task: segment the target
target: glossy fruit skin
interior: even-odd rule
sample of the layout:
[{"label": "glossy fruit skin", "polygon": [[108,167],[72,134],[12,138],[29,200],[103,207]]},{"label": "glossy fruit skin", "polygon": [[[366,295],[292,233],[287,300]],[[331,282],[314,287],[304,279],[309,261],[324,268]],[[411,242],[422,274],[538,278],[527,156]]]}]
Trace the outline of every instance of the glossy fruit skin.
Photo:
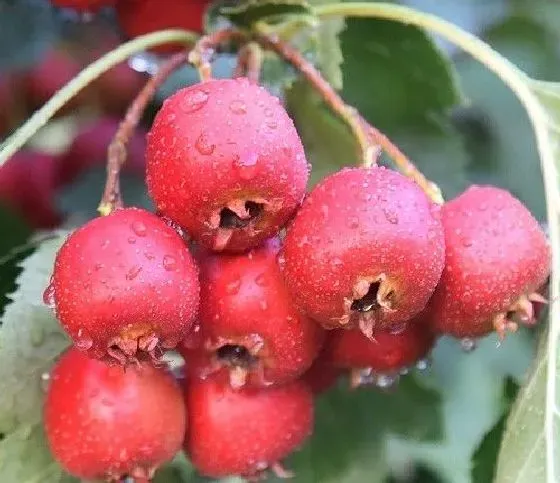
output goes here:
[{"label": "glossy fruit skin", "polygon": [[[147,164],[147,183],[149,191],[158,209],[184,227],[194,239],[213,250],[240,251],[256,246],[269,237],[275,235],[294,213],[303,198],[308,177],[307,165],[302,145],[293,123],[278,100],[261,87],[243,78],[213,80],[183,89],[165,101],[154,122],[148,137]],[[226,208],[251,220],[245,227],[220,227],[220,214]],[[245,201],[257,203],[264,210],[252,220]]]},{"label": "glossy fruit skin", "polygon": [[96,218],[72,233],[57,254],[51,284],[45,296],[53,295],[56,314],[62,325],[77,347],[87,351],[90,356],[120,363],[134,362],[138,357],[155,355],[164,348],[174,348],[191,328],[198,308],[199,296],[198,270],[182,238],[160,218],[140,208],[118,209],[108,216]]},{"label": "glossy fruit skin", "polygon": [[[365,333],[390,328],[410,319],[424,308],[439,279],[444,263],[444,238],[438,207],[431,202],[416,184],[398,173],[382,167],[375,167],[370,169],[346,168],[325,178],[308,196],[289,227],[283,246],[281,263],[287,285],[303,311],[327,328],[348,327],[359,325]],[[389,309],[382,305],[363,313],[352,308],[353,301],[359,299],[375,281],[379,281],[378,302],[380,293]]]},{"label": "glossy fruit skin", "polygon": [[286,288],[276,258],[280,244],[279,239],[272,239],[263,246],[240,255],[221,255],[207,254],[200,262],[201,301],[198,321],[200,325],[198,346],[194,352],[204,352],[206,356],[185,350],[184,356],[198,376],[228,364],[217,357],[217,349],[226,345],[239,345],[247,348],[257,360],[247,369],[247,385],[258,386],[285,383],[298,377],[309,368],[316,357],[324,339],[324,331],[313,321],[298,313]]},{"label": "glossy fruit skin", "polygon": [[127,368],[109,366],[72,348],[63,354],[51,373],[44,408],[44,420],[46,436],[53,455],[63,468],[75,477],[91,479],[104,478],[117,479],[126,475],[149,477],[158,466],[171,459],[181,447],[186,429],[187,419],[183,395],[181,389],[170,374],[162,368],[155,368],[147,363]]},{"label": "glossy fruit skin", "polygon": [[55,204],[56,185],[55,180],[58,160],[55,156],[31,150],[21,150],[9,159],[0,169],[0,203],[11,209],[22,217],[32,229],[53,229],[62,222],[63,217],[58,211]]},{"label": "glossy fruit skin", "polygon": [[[120,122],[117,118],[103,117],[84,126],[76,135],[67,150],[60,158],[60,162],[57,169],[57,185],[65,185],[74,181],[82,174],[95,166],[105,166],[107,161],[107,149],[119,127]],[[122,171],[144,175],[145,167],[146,132],[137,127],[127,146],[127,159]]]},{"label": "glossy fruit skin", "polygon": [[99,9],[105,6],[112,5],[117,1],[115,0],[51,0],[52,4],[58,7],[69,8],[84,12],[94,12]]},{"label": "glossy fruit skin", "polygon": [[445,268],[441,279],[428,307],[429,316],[436,331],[458,337],[479,337],[489,334],[494,330],[492,318],[500,312],[506,311],[520,296],[532,293],[545,283],[550,271],[550,248],[545,235],[537,221],[520,201],[504,190],[491,186],[474,185],[454,199],[443,205],[442,216],[447,248]]},{"label": "glossy fruit skin", "polygon": [[186,402],[189,412],[189,427],[185,444],[185,449],[193,465],[201,474],[215,478],[236,475],[248,477],[257,475],[263,470],[285,457],[303,443],[312,432],[314,414],[312,394],[302,381],[291,382],[285,385],[259,389],[245,388],[234,391],[229,384],[227,374],[219,372],[205,380],[193,378],[187,381]]},{"label": "glossy fruit skin", "polygon": [[[189,30],[202,33],[205,10],[212,0],[166,0],[164,9],[160,0],[119,0],[116,4],[118,22],[126,35],[131,38],[146,34],[155,31],[175,28]],[[177,44],[171,44],[158,47],[152,51],[162,54],[183,50],[185,45]]]},{"label": "glossy fruit skin", "polygon": [[358,329],[330,331],[327,336],[327,341],[325,347],[325,359],[335,367],[342,369],[370,369],[376,372],[392,372],[410,366],[427,355],[434,345],[436,338],[430,327],[423,321],[415,321],[394,332],[378,331],[373,334],[373,340],[369,339]]}]

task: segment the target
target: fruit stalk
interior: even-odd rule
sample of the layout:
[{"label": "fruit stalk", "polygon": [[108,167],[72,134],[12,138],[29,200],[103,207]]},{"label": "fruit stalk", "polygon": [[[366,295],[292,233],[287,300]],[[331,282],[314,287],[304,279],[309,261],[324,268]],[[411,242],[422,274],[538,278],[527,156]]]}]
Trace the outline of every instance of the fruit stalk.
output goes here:
[{"label": "fruit stalk", "polygon": [[258,83],[260,78],[260,74],[262,66],[263,57],[261,48],[256,42],[249,42],[241,47],[238,54],[237,64],[232,77],[245,77],[253,82]]},{"label": "fruit stalk", "polygon": [[367,166],[375,165],[380,151],[373,138],[369,136],[366,128],[369,124],[360,117],[356,109],[346,104],[329,83],[323,78],[321,74],[308,60],[303,57],[299,51],[281,39],[259,32],[255,36],[256,41],[265,48],[274,52],[290,64],[307,79],[310,83],[319,93],[328,106],[341,117],[351,130],[359,146],[359,156]]},{"label": "fruit stalk", "polygon": [[187,61],[187,52],[182,52],[174,55],[161,65],[157,72],[145,85],[131,104],[113,139],[108,148],[107,155],[107,176],[104,190],[98,210],[101,215],[105,216],[109,214],[116,208],[124,206],[120,188],[120,171],[127,159],[127,146],[142,116],[147,105],[151,100],[157,90],[175,70]]},{"label": "fruit stalk", "polygon": [[246,41],[248,38],[247,34],[239,30],[231,29],[223,29],[204,36],[199,39],[189,54],[188,60],[198,71],[200,79],[203,82],[212,78],[212,72],[211,61],[217,46],[223,43],[235,40]]}]

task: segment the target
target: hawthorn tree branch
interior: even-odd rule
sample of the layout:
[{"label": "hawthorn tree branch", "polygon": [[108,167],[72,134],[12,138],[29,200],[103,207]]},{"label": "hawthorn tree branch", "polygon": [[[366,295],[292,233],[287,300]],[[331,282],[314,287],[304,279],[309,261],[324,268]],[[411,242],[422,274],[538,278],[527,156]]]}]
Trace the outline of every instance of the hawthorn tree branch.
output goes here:
[{"label": "hawthorn tree branch", "polygon": [[131,104],[114,137],[108,148],[107,169],[107,176],[104,190],[98,210],[101,215],[108,215],[115,209],[123,206],[123,202],[120,187],[120,171],[127,159],[127,146],[148,104],[153,98],[157,90],[177,68],[186,63],[188,55],[186,51],[174,55],[161,65],[158,71],[145,85]]},{"label": "hawthorn tree branch", "polygon": [[234,77],[246,77],[253,82],[257,83],[259,82],[263,59],[263,54],[259,45],[255,42],[250,42],[243,45],[239,50],[236,67],[233,74]]}]

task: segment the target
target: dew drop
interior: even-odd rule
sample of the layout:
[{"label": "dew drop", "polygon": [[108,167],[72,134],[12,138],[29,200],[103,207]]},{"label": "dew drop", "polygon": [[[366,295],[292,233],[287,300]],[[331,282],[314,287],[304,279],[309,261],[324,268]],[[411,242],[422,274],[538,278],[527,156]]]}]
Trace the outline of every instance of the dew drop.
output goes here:
[{"label": "dew drop", "polygon": [[209,155],[213,153],[216,146],[209,141],[207,136],[204,132],[200,134],[195,143],[195,147],[200,154],[205,155]]},{"label": "dew drop", "polygon": [[243,101],[239,100],[235,100],[230,103],[229,108],[232,113],[240,115],[245,114],[247,111],[247,107],[245,103]]},{"label": "dew drop", "polygon": [[151,252],[145,252],[144,255],[145,256],[147,260],[153,260],[155,259],[155,255]]},{"label": "dew drop", "polygon": [[375,380],[374,385],[381,389],[389,389],[395,386],[398,382],[399,378],[399,374],[378,374]]},{"label": "dew drop", "polygon": [[53,283],[52,280],[51,281],[46,289],[43,294],[43,301],[50,309],[54,310],[55,308],[55,288]]},{"label": "dew drop", "polygon": [[195,112],[201,109],[207,102],[209,98],[209,94],[201,90],[194,90],[196,91],[189,92],[183,99],[180,105],[181,108],[184,112],[189,113]]},{"label": "dew drop", "polygon": [[266,275],[263,273],[261,273],[255,278],[255,282],[258,286],[263,287],[267,286],[267,282]]},{"label": "dew drop", "polygon": [[274,120],[271,119],[266,122],[266,126],[270,129],[276,129],[278,127],[278,123]]},{"label": "dew drop", "polygon": [[168,271],[172,271],[175,270],[177,263],[176,258],[170,255],[165,255],[163,258],[163,263],[164,269]]},{"label": "dew drop", "polygon": [[138,265],[136,265],[129,269],[129,270],[126,275],[126,279],[130,281],[134,279],[138,276],[142,269],[142,267]]},{"label": "dew drop", "polygon": [[352,229],[355,229],[359,227],[359,219],[356,217],[350,217],[348,221],[348,227]]},{"label": "dew drop", "polygon": [[476,342],[474,339],[467,337],[460,339],[460,342],[461,348],[464,352],[469,353],[475,350],[476,348]]},{"label": "dew drop", "polygon": [[130,237],[129,237],[127,241],[128,241],[129,244],[135,244],[136,242],[136,238],[132,236]]},{"label": "dew drop", "polygon": [[462,245],[465,247],[469,247],[473,245],[473,243],[472,239],[464,237],[463,237],[461,241]]},{"label": "dew drop", "polygon": [[238,293],[241,285],[241,280],[237,279],[227,284],[225,288],[226,293],[230,295],[234,295]]},{"label": "dew drop", "polygon": [[384,209],[383,212],[387,221],[392,224],[397,224],[398,222],[398,216],[395,212],[390,210]]},{"label": "dew drop", "polygon": [[431,365],[431,362],[429,358],[425,358],[417,361],[415,365],[416,369],[417,369],[420,371],[424,371],[428,369]]},{"label": "dew drop", "polygon": [[77,339],[74,343],[75,347],[79,350],[82,351],[86,351],[92,347],[93,345],[93,341],[90,337],[82,336],[81,338]]},{"label": "dew drop", "polygon": [[142,237],[146,236],[147,232],[147,230],[146,226],[143,222],[139,221],[136,221],[131,224],[131,228],[134,233],[138,236]]},{"label": "dew drop", "polygon": [[265,117],[272,117],[274,114],[274,110],[272,108],[268,107],[264,109],[264,113]]},{"label": "dew drop", "polygon": [[233,161],[233,166],[236,170],[240,178],[244,180],[249,180],[255,177],[257,171],[257,167],[258,157],[257,153],[252,153],[248,155],[241,157],[236,157]]}]

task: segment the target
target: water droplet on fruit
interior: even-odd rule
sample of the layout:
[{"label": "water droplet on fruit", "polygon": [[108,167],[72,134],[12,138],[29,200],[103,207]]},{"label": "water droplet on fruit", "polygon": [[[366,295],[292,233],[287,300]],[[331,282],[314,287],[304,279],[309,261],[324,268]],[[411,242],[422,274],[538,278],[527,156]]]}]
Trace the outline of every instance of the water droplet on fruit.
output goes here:
[{"label": "water droplet on fruit", "polygon": [[215,144],[212,144],[208,139],[207,135],[204,132],[200,134],[195,143],[195,147],[200,154],[205,155],[209,155],[213,153],[215,148]]},{"label": "water droplet on fruit", "polygon": [[247,111],[247,107],[245,103],[243,101],[239,100],[234,100],[230,103],[229,107],[230,111],[235,114],[241,115],[246,113]]},{"label": "water droplet on fruit", "polygon": [[258,157],[257,153],[252,153],[248,155],[241,157],[236,157],[233,161],[233,166],[237,171],[240,178],[244,180],[248,180],[252,179],[256,175],[257,167]]},{"label": "water droplet on fruit", "polygon": [[129,270],[126,275],[126,279],[130,281],[134,279],[138,276],[142,269],[142,267],[138,265],[136,265],[129,269]]},{"label": "water droplet on fruit", "polygon": [[398,382],[399,378],[399,374],[378,374],[374,381],[374,385],[381,389],[389,389],[395,386]]},{"label": "water droplet on fruit", "polygon": [[476,349],[476,342],[475,340],[471,338],[465,337],[460,340],[461,349],[468,354]]},{"label": "water droplet on fruit", "polygon": [[465,247],[469,247],[473,245],[473,243],[472,239],[464,237],[462,240],[462,245]]},{"label": "water droplet on fruit", "polygon": [[155,256],[153,253],[149,252],[145,252],[144,255],[148,260],[152,260],[156,257]]},{"label": "water droplet on fruit", "polygon": [[393,211],[387,209],[383,209],[383,214],[384,212],[385,217],[389,223],[393,224],[397,224],[398,222],[398,215]]},{"label": "water droplet on fruit", "polygon": [[79,350],[82,351],[86,351],[91,348],[93,344],[93,340],[89,337],[85,336],[80,337],[82,338],[77,339],[74,343],[75,347]]},{"label": "water droplet on fruit", "polygon": [[131,224],[131,228],[134,233],[138,236],[142,237],[146,236],[147,230],[146,226],[143,222],[139,221],[136,221]]},{"label": "water droplet on fruit", "polygon": [[352,229],[355,229],[359,227],[359,219],[356,217],[352,217],[348,219],[348,227]]},{"label": "water droplet on fruit", "polygon": [[170,255],[165,255],[163,258],[163,263],[164,269],[168,271],[172,271],[175,270],[177,263],[176,258]]},{"label": "water droplet on fruit", "polygon": [[278,123],[274,120],[268,120],[266,123],[267,127],[271,129],[276,129],[278,125]]},{"label": "water droplet on fruit", "polygon": [[46,289],[43,294],[43,301],[50,309],[54,310],[56,305],[55,300],[55,288],[51,278],[51,281]]},{"label": "water droplet on fruit", "polygon": [[259,303],[261,310],[265,311],[266,310],[268,309],[268,304],[265,300],[261,300]]},{"label": "water droplet on fruit", "polygon": [[431,362],[429,358],[425,358],[417,361],[415,365],[416,369],[417,369],[420,371],[424,371],[428,369],[431,365]]},{"label": "water droplet on fruit", "polygon": [[201,90],[194,90],[196,91],[189,92],[183,99],[180,105],[181,109],[187,113],[191,113],[197,111],[203,107],[207,102],[209,98],[209,94]]},{"label": "water droplet on fruit", "polygon": [[260,273],[255,279],[255,283],[259,286],[262,287],[264,287],[267,285],[267,281],[266,276],[264,273]]},{"label": "water droplet on fruit", "polygon": [[135,244],[136,242],[136,238],[134,237],[129,237],[127,241],[128,241],[129,244]]}]

